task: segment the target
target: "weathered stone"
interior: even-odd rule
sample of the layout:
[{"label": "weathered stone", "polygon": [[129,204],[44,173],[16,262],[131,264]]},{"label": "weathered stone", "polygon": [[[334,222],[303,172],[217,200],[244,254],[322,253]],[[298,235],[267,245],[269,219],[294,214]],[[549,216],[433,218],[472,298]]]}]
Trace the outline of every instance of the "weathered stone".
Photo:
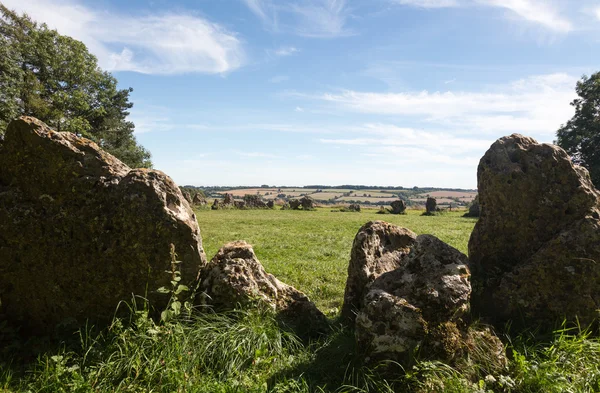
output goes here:
[{"label": "weathered stone", "polygon": [[207,204],[207,203],[206,199],[199,194],[198,193],[194,195],[193,199],[192,204],[196,206],[203,206]]},{"label": "weathered stone", "polygon": [[479,196],[477,195],[474,199],[469,207],[469,210],[462,216],[467,217],[479,217],[480,215],[480,211]]},{"label": "weathered stone", "polygon": [[436,198],[430,197],[428,197],[426,201],[426,210],[425,215],[434,215],[437,211],[437,202]]},{"label": "weathered stone", "polygon": [[275,205],[273,200],[269,200],[267,203],[267,208],[272,209],[273,209]]},{"label": "weathered stone", "polygon": [[237,209],[245,209],[246,207],[246,202],[244,201],[234,201],[234,207]]},{"label": "weathered stone", "polygon": [[313,210],[314,208],[314,199],[308,196],[305,196],[299,200],[302,206],[303,210]]},{"label": "weathered stone", "polygon": [[212,210],[218,210],[221,206],[221,205],[218,199],[214,199],[214,201],[211,207]]},{"label": "weathered stone", "polygon": [[351,204],[348,206],[348,210],[351,212],[360,212],[361,210],[361,206],[358,204]]},{"label": "weathered stone", "polygon": [[300,200],[294,199],[293,199],[289,201],[290,208],[293,210],[299,210],[301,204]]},{"label": "weathered stone", "polygon": [[328,328],[328,323],[327,319],[310,300],[307,296],[293,287],[283,283],[272,275],[267,273],[257,258],[251,245],[241,241],[226,244],[202,271],[199,289],[200,293],[197,297],[197,303],[203,305],[209,305],[218,310],[232,310],[239,306],[246,307],[258,302],[266,304],[274,309],[278,314],[283,323],[290,326],[300,334],[307,335],[326,332]]},{"label": "weathered stone", "polygon": [[341,314],[343,320],[349,323],[353,323],[357,312],[362,308],[362,302],[370,284],[383,273],[393,270],[401,266],[403,259],[409,252],[417,237],[412,231],[398,226],[381,221],[371,221],[359,229],[352,246],[344,298]]},{"label": "weathered stone", "polygon": [[233,195],[229,193],[225,193],[224,198],[222,202],[222,205],[227,207],[228,206],[233,206],[234,204],[234,197]]},{"label": "weathered stone", "polygon": [[404,201],[402,200],[397,200],[390,203],[391,208],[392,208],[390,212],[393,214],[404,214],[406,209],[406,205]]},{"label": "weathered stone", "polygon": [[529,324],[551,324],[564,318],[574,320],[576,316],[584,326],[596,318],[600,297],[600,193],[594,188],[586,170],[573,164],[564,150],[554,145],[537,143],[534,139],[516,134],[497,140],[481,159],[478,169],[478,180],[481,214],[469,241],[470,264],[473,275],[473,311],[500,325],[508,319]]},{"label": "weathered stone", "polygon": [[189,192],[184,190],[182,190],[182,194],[188,203],[191,204],[193,203],[193,200]]},{"label": "weathered stone", "polygon": [[169,296],[155,292],[160,287],[169,285],[172,276],[164,271],[171,270],[170,245],[174,244],[180,260],[181,284],[194,284],[200,269],[206,262],[196,217],[179,189],[170,178],[160,171],[141,169],[131,169],[87,139],[78,137],[73,134],[53,131],[37,119],[23,117],[10,123],[0,150],[0,282],[0,314],[34,332],[49,330],[60,322],[106,321],[111,319],[119,302],[131,300],[133,294],[146,297],[157,309],[165,306]]},{"label": "weathered stone", "polygon": [[356,318],[356,335],[359,346],[365,349],[371,358],[406,361],[416,347],[435,348],[424,355],[435,358],[446,359],[454,356],[452,351],[461,346],[462,333],[466,328],[465,317],[469,310],[469,298],[471,290],[469,282],[469,272],[465,255],[431,235],[419,235],[408,255],[403,257],[399,267],[381,275],[371,284],[364,299],[364,303]]},{"label": "weathered stone", "polygon": [[251,195],[247,194],[243,197],[245,204],[246,208],[256,209],[267,208],[267,204],[262,200],[261,196],[257,195]]}]

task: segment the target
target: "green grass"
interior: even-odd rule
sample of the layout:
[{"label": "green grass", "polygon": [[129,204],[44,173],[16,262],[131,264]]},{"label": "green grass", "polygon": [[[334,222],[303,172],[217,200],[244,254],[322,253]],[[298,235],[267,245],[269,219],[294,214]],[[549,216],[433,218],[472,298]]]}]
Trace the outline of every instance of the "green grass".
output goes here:
[{"label": "green grass", "polygon": [[208,258],[212,258],[221,246],[228,242],[236,240],[244,240],[253,245],[258,258],[268,271],[283,281],[305,292],[324,312],[333,313],[341,307],[351,247],[354,238],[360,227],[369,221],[382,220],[408,228],[418,234],[432,234],[466,254],[468,240],[476,220],[472,219],[462,218],[460,212],[450,212],[434,217],[420,217],[421,211],[408,211],[408,215],[376,215],[377,209],[365,209],[358,213],[330,212],[331,208],[322,208],[315,211],[269,210],[200,210],[196,212],[202,235],[204,247]]},{"label": "green grass", "polygon": [[[440,362],[419,361],[405,370],[393,363],[364,366],[364,356],[356,349],[353,331],[340,328],[318,341],[305,343],[280,328],[272,311],[262,309],[242,310],[223,314],[183,312],[174,318],[158,323],[149,318],[147,311],[134,305],[130,309],[130,318],[115,320],[107,329],[86,328],[75,334],[61,339],[34,338],[26,341],[5,325],[0,324],[0,393],[74,392],[79,393],[117,392],[262,393],[337,393],[390,392],[523,393],[563,392],[600,393],[600,340],[585,329],[557,330],[553,336],[541,341],[532,340],[533,334],[524,333],[512,339],[505,337],[510,363],[508,368],[499,367],[498,362],[481,356],[469,359],[455,369]],[[418,211],[404,216],[378,215],[373,211],[342,213],[320,209],[314,212],[292,211],[197,211],[205,247],[209,258],[227,241],[242,239],[254,245],[259,258],[269,270],[284,281],[305,291],[325,310],[340,307],[352,241],[359,227],[370,220],[382,219],[411,229],[417,233],[431,233],[464,252],[475,220],[460,218],[460,213],[449,213],[431,217],[422,217]]]}]

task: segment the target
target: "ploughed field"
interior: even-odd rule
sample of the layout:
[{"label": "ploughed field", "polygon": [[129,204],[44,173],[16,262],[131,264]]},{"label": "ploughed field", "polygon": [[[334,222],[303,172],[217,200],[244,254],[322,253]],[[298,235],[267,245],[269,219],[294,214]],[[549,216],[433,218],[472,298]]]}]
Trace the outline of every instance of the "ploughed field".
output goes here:
[{"label": "ploughed field", "polygon": [[369,221],[381,220],[405,227],[418,234],[432,234],[466,254],[468,241],[476,219],[462,217],[463,212],[449,212],[436,216],[421,216],[421,211],[408,210],[406,215],[376,214],[377,209],[364,209],[360,212],[332,212],[330,208],[319,208],[314,211],[274,210],[197,210],[196,214],[202,234],[203,244],[208,258],[212,258],[223,244],[236,240],[244,240],[253,245],[255,252],[267,271],[286,283],[291,285],[308,294],[322,311],[330,315],[337,313],[342,304],[351,247],[355,236],[360,227]]}]

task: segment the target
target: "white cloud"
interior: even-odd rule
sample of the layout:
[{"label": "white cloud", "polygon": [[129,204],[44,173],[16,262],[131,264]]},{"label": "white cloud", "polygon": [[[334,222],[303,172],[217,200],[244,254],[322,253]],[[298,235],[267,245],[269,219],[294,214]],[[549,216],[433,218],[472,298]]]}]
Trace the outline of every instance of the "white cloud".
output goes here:
[{"label": "white cloud", "polygon": [[274,54],[281,57],[288,56],[292,55],[300,51],[300,50],[294,47],[288,46],[290,47],[282,47],[274,51]]},{"label": "white cloud", "polygon": [[520,17],[531,22],[540,24],[549,29],[559,32],[570,32],[573,28],[572,23],[561,15],[559,11],[551,5],[549,1],[545,0],[475,0],[480,4],[508,9]]},{"label": "white cloud", "polygon": [[401,5],[406,5],[419,7],[424,8],[442,8],[458,6],[460,4],[455,0],[391,0],[394,2]]},{"label": "white cloud", "polygon": [[296,106],[295,111],[298,112],[304,112],[304,109],[302,107]]},{"label": "white cloud", "polygon": [[594,13],[597,19],[600,20],[600,6],[598,7],[594,10]]},{"label": "white cloud", "polygon": [[394,93],[364,92],[345,90],[338,93],[327,93],[316,96],[307,96],[330,103],[345,110],[369,114],[402,116],[453,129],[464,129],[488,132],[523,132],[552,135],[560,125],[568,120],[573,114],[573,109],[569,104],[576,97],[574,88],[577,78],[564,74],[551,74],[522,79],[509,84],[492,87],[483,92],[461,91],[414,92],[410,91]]},{"label": "white cloud", "polygon": [[239,68],[245,59],[241,43],[235,34],[204,18],[187,14],[175,13],[137,17],[133,17],[96,10],[70,0],[55,0],[51,1],[37,0],[3,0],[4,5],[19,12],[25,12],[38,22],[46,22],[48,26],[85,43],[93,54],[97,56],[101,67],[110,71],[131,71],[152,74],[209,73],[225,73]]},{"label": "white cloud", "polygon": [[572,22],[563,16],[560,10],[555,7],[554,1],[544,0],[389,0],[397,4],[417,7],[422,8],[439,8],[456,7],[460,6],[465,7],[479,5],[507,9],[513,14],[526,21],[541,25],[546,28],[557,32],[566,33],[574,29]]},{"label": "white cloud", "polygon": [[291,32],[301,36],[319,38],[330,38],[350,35],[353,33],[345,27],[348,16],[348,11],[346,5],[346,0],[301,0],[294,2],[286,3],[275,0],[242,0],[256,16],[260,18],[266,28],[274,32]]}]

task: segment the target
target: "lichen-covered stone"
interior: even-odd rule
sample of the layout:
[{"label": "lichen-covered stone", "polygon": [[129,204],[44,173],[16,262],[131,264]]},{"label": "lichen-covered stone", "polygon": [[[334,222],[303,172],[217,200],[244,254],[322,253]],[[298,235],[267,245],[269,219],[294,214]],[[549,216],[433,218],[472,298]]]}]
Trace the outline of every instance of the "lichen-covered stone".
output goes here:
[{"label": "lichen-covered stone", "polygon": [[342,310],[341,315],[344,321],[353,324],[357,311],[361,308],[363,299],[370,284],[383,273],[393,270],[401,266],[404,257],[408,254],[416,239],[416,234],[407,229],[381,221],[371,221],[359,229],[352,246]]},{"label": "lichen-covered stone", "polygon": [[428,356],[444,359],[451,357],[454,349],[462,344],[462,333],[465,329],[469,306],[470,287],[467,256],[431,235],[420,235],[399,267],[381,275],[371,284],[356,319],[356,335],[359,346],[365,349],[371,358],[405,361],[416,347],[437,348],[429,351]]},{"label": "lichen-covered stone", "polygon": [[252,246],[242,241],[227,243],[202,271],[197,299],[199,305],[211,305],[216,311],[232,310],[239,306],[247,307],[258,302],[272,307],[277,313],[283,323],[289,326],[302,336],[324,333],[329,329],[327,319],[309,299],[306,295],[293,287],[283,283],[272,275],[266,272],[254,252]]},{"label": "lichen-covered stone", "polygon": [[397,200],[390,203],[391,208],[390,212],[393,214],[404,214],[406,209],[406,205],[404,201],[402,200]]},{"label": "lichen-covered stone", "polygon": [[474,199],[469,207],[468,211],[462,216],[466,217],[472,217],[476,218],[480,216],[480,211],[479,196],[477,195]]},{"label": "lichen-covered stone", "polygon": [[207,202],[205,198],[199,194],[197,193],[194,197],[192,201],[192,204],[195,206],[203,206],[207,204]]},{"label": "lichen-covered stone", "polygon": [[564,318],[573,320],[577,317],[584,325],[596,318],[600,297],[600,193],[594,188],[586,169],[573,165],[565,151],[557,146],[538,143],[531,138],[515,134],[496,141],[481,159],[478,169],[478,183],[481,214],[469,241],[470,266],[473,276],[473,311],[500,325],[508,319],[529,324],[551,324]]},{"label": "lichen-covered stone", "polygon": [[314,208],[314,199],[308,196],[304,196],[304,197],[300,199],[300,203],[302,206],[303,210],[313,210]]},{"label": "lichen-covered stone", "polygon": [[437,211],[437,202],[436,198],[430,197],[428,197],[426,201],[426,210],[425,215],[434,215]]},{"label": "lichen-covered stone", "polygon": [[23,117],[10,123],[0,150],[0,314],[32,331],[47,331],[62,322],[104,321],[112,318],[119,301],[131,301],[133,294],[147,297],[154,306],[163,308],[168,298],[155,292],[159,287],[168,285],[171,278],[165,271],[170,269],[170,244],[174,244],[179,258],[182,283],[191,285],[196,279],[201,266],[206,263],[199,230],[194,214],[179,189],[170,178],[160,171],[141,169],[131,169],[90,141],[70,133],[55,132],[35,118]]}]

